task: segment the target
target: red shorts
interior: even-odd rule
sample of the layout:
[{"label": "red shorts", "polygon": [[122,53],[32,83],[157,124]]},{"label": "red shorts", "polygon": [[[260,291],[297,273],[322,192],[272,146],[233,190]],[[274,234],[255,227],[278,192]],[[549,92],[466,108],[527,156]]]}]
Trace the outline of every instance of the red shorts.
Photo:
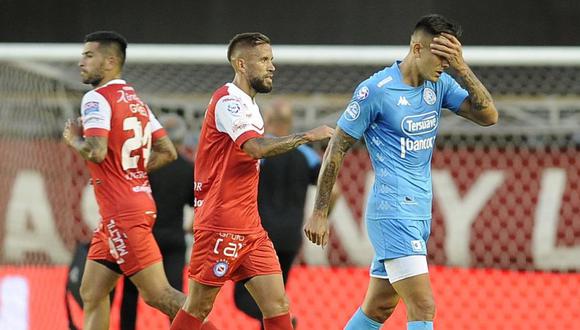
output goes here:
[{"label": "red shorts", "polygon": [[124,275],[131,276],[151,265],[162,260],[162,256],[152,233],[152,228],[155,222],[156,213],[149,214],[138,214],[130,216],[103,218],[93,236],[88,253],[88,259],[104,261],[115,263],[119,266]]},{"label": "red shorts", "polygon": [[251,234],[237,234],[204,230],[194,230],[194,244],[192,250],[188,276],[200,283],[212,286],[221,286],[228,280],[238,281],[260,275],[280,274],[281,270],[277,255],[272,243],[264,229],[260,232]]}]

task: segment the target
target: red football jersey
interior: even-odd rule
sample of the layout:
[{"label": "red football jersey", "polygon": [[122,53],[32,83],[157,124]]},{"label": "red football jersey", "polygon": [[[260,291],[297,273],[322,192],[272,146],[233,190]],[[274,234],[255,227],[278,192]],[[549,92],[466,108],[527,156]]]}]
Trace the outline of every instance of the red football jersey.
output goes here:
[{"label": "red football jersey", "polygon": [[263,136],[264,130],[264,124],[258,106],[251,97],[233,84],[228,83],[214,93],[207,109],[201,131],[195,162],[195,212],[194,229],[201,229],[243,234],[256,232],[261,230],[260,220],[257,203],[257,193],[259,177],[259,161],[252,158],[240,148],[249,139]]},{"label": "red football jersey", "polygon": [[156,208],[152,196],[147,173],[146,166],[151,150],[152,141],[166,134],[162,127],[145,103],[141,101],[131,86],[127,85],[124,80],[117,79],[109,82],[105,85],[90,91],[85,94],[82,101],[81,113],[85,137],[96,136],[108,137],[107,155],[102,163],[87,162],[100,211],[101,217],[106,218],[113,216],[132,214],[143,212],[155,212]]}]

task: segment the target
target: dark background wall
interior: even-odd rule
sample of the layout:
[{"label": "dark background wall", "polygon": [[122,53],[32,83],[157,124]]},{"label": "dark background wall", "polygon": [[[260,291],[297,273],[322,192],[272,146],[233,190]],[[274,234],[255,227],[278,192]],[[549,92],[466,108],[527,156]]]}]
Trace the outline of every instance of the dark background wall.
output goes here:
[{"label": "dark background wall", "polygon": [[301,0],[271,1],[181,0],[172,1],[124,0],[0,0],[0,42],[79,42],[86,33],[99,29],[114,29],[125,35],[132,43],[226,43],[235,33],[247,31],[259,31],[269,35],[276,44],[378,44],[399,45],[407,43],[409,33],[417,19],[424,14],[435,12],[443,14],[461,23],[464,28],[463,44],[475,45],[580,45],[580,0],[495,0],[479,1],[439,0],[337,0],[331,1]]}]

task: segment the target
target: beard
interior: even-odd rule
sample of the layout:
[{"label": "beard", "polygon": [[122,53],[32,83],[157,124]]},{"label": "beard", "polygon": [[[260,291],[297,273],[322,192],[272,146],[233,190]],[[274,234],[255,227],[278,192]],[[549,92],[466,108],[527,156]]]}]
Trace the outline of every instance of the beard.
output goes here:
[{"label": "beard", "polygon": [[93,86],[98,86],[101,82],[103,79],[103,78],[102,74],[98,73],[86,77],[81,81],[85,84],[89,84]]},{"label": "beard", "polygon": [[271,85],[266,84],[265,79],[262,79],[255,77],[251,79],[250,78],[250,83],[251,87],[259,93],[269,93],[272,89],[272,85],[270,84]]}]

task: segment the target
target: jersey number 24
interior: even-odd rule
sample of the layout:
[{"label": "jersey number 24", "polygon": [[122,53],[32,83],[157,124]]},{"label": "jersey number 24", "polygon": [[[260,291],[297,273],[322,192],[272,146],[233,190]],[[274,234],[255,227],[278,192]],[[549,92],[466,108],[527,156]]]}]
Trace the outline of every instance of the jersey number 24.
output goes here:
[{"label": "jersey number 24", "polygon": [[126,131],[132,131],[135,135],[129,138],[123,143],[121,151],[122,162],[122,166],[125,171],[138,168],[138,164],[140,157],[138,153],[131,155],[133,151],[140,150],[144,161],[144,167],[146,167],[150,155],[151,143],[151,124],[149,121],[143,129],[140,121],[135,117],[129,117],[123,120],[123,129]]}]

